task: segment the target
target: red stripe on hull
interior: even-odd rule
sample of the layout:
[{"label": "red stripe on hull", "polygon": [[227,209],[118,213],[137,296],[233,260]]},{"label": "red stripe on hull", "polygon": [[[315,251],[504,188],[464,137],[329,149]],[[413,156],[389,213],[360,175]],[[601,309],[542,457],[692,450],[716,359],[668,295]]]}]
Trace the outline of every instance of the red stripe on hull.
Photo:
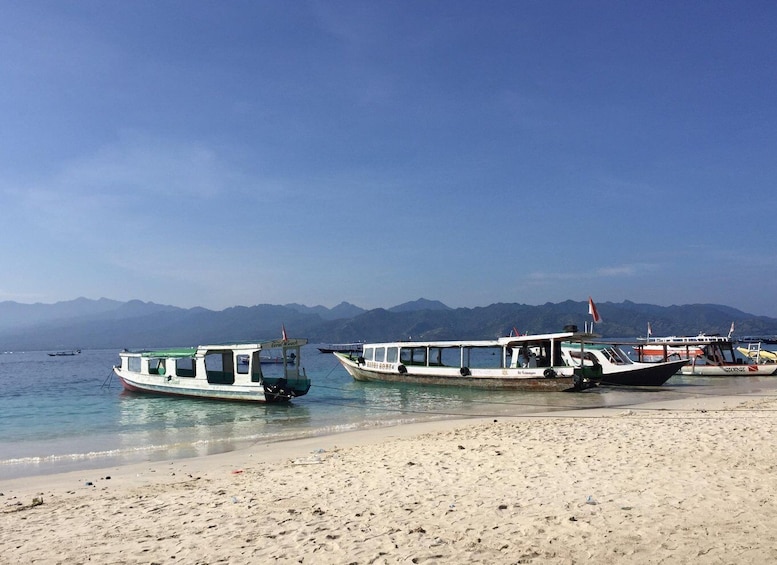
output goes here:
[{"label": "red stripe on hull", "polygon": [[120,380],[125,390],[135,392],[145,392],[144,389],[139,388],[133,385],[121,377],[119,375],[119,380]]}]

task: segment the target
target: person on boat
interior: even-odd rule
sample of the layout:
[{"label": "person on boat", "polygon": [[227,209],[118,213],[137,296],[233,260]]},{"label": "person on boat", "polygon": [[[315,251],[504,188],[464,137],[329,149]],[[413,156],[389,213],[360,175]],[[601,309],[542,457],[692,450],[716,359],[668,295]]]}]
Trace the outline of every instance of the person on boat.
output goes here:
[{"label": "person on boat", "polygon": [[523,346],[521,353],[523,361],[521,366],[524,368],[536,368],[537,365],[536,356],[533,351],[529,350],[528,346]]}]

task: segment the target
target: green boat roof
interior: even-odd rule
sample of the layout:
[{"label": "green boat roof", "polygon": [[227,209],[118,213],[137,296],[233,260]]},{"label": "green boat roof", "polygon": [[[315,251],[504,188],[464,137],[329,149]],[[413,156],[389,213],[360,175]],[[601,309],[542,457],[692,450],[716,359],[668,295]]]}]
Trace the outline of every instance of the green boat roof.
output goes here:
[{"label": "green boat roof", "polygon": [[284,349],[299,348],[307,343],[307,339],[301,338],[292,338],[285,340],[273,340],[262,342],[237,342],[218,344],[201,345],[197,347],[183,347],[152,350],[132,351],[125,350],[125,353],[136,355],[149,358],[181,358],[194,357],[198,351],[207,350],[214,351],[233,349],[240,353],[249,353],[253,351],[275,349]]},{"label": "green boat roof", "polygon": [[177,348],[142,352],[142,357],[150,357],[154,358],[158,357],[173,358],[183,358],[196,356],[197,348],[195,347],[189,347],[185,348]]}]

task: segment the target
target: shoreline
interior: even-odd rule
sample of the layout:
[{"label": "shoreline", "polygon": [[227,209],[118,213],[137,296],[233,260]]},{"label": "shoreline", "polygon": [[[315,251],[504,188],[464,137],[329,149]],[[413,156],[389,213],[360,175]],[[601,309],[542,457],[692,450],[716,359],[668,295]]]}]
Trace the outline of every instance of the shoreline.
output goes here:
[{"label": "shoreline", "polygon": [[[137,464],[160,463],[221,455],[250,448],[256,444],[277,446],[307,438],[312,439],[361,431],[369,432],[382,427],[393,428],[425,422],[467,420],[482,418],[519,417],[524,415],[555,414],[566,411],[583,412],[599,407],[617,408],[659,401],[667,402],[662,396],[683,400],[698,396],[731,396],[777,390],[777,381],[753,382],[737,379],[724,382],[713,380],[702,385],[703,393],[693,389],[681,382],[672,387],[652,388],[640,391],[634,397],[631,387],[611,387],[605,396],[600,396],[598,391],[579,393],[569,397],[577,401],[588,394],[601,399],[602,403],[562,406],[532,404],[522,400],[512,405],[509,401],[503,405],[514,408],[508,412],[493,409],[487,400],[482,407],[469,413],[442,411],[407,412],[403,409],[387,410],[397,415],[387,420],[352,422],[345,426],[326,426],[320,429],[297,429],[284,436],[278,435],[266,438],[232,437],[227,434],[210,438],[198,437],[196,442],[188,443],[185,437],[175,443],[165,444],[165,438],[143,445],[119,440],[124,447],[116,449],[114,443],[103,443],[104,449],[94,447],[93,442],[71,451],[59,451],[46,456],[20,455],[0,461],[0,482],[27,477],[43,477],[72,472],[89,473],[103,469],[116,468]],[[625,391],[627,397],[614,401],[603,399]],[[299,409],[310,409],[303,405]]]},{"label": "shoreline", "polygon": [[770,526],[777,517],[773,496],[773,475],[777,467],[770,440],[777,431],[777,391],[728,396],[708,396],[624,406],[499,417],[433,421],[329,435],[277,443],[258,443],[246,449],[206,456],[0,481],[1,563],[43,563],[87,560],[124,563],[175,562],[379,563],[428,562],[520,563],[629,562],[656,563],[759,563],[777,559],[777,535]]},{"label": "shoreline", "polygon": [[94,483],[95,476],[102,481],[107,476],[113,479],[130,477],[133,483],[144,478],[150,481],[158,480],[156,473],[169,468],[185,468],[192,472],[204,473],[213,468],[239,467],[251,464],[271,464],[317,452],[351,448],[398,439],[403,439],[425,434],[444,433],[464,427],[515,420],[556,419],[592,419],[616,416],[628,411],[639,412],[730,410],[750,398],[774,398],[777,403],[777,389],[767,394],[763,392],[686,398],[632,403],[610,407],[577,408],[504,416],[479,416],[439,419],[330,433],[288,440],[260,441],[232,450],[188,457],[167,458],[158,460],[131,462],[58,472],[0,479],[0,493],[17,490],[25,494],[40,493],[45,485],[52,487],[74,484],[81,480]]}]

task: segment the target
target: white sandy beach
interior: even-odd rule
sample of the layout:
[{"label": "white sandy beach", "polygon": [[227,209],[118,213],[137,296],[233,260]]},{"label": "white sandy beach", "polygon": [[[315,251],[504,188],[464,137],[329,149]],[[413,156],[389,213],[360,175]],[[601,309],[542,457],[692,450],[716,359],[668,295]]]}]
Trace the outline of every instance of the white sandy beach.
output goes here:
[{"label": "white sandy beach", "polygon": [[507,418],[430,423],[315,438],[281,444],[256,445],[247,450],[206,457],[0,482],[0,563],[22,563],[490,563],[765,563],[777,561],[777,457],[772,446],[777,428],[777,395],[704,398],[620,408]]}]

